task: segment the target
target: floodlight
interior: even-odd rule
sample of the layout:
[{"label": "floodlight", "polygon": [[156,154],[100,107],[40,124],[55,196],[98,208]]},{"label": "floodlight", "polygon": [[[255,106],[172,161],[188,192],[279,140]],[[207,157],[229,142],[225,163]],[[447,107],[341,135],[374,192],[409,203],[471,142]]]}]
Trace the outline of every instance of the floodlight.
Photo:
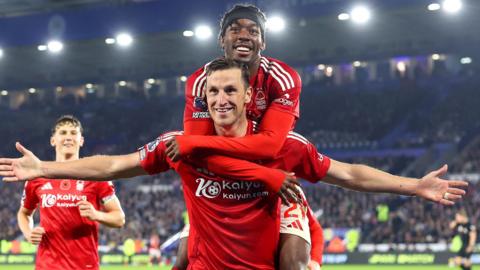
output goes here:
[{"label": "floodlight", "polygon": [[339,18],[337,19],[343,21],[345,20],[349,20],[350,18],[350,14],[346,13],[342,13],[340,14],[339,14],[337,18]]},{"label": "floodlight", "polygon": [[190,37],[194,36],[195,33],[193,31],[189,30],[185,30],[184,32],[183,30],[183,36],[186,37]]},{"label": "floodlight", "polygon": [[117,41],[113,38],[106,38],[105,41],[105,43],[110,45],[111,44],[117,43],[115,42]]},{"label": "floodlight", "polygon": [[428,5],[427,8],[430,11],[436,11],[441,9],[441,5],[438,3],[432,3]]},{"label": "floodlight", "polygon": [[468,57],[464,57],[460,59],[460,63],[463,64],[471,64],[473,62],[472,58]]},{"label": "floodlight", "polygon": [[351,18],[354,22],[359,24],[363,24],[369,21],[371,17],[371,13],[369,9],[366,7],[362,6],[358,6],[354,8],[353,8],[351,12]]},{"label": "floodlight", "polygon": [[442,6],[444,11],[450,13],[455,13],[461,10],[462,6],[462,1],[460,0],[444,0]]},{"label": "floodlight", "polygon": [[279,32],[285,29],[285,24],[286,26],[285,20],[279,16],[275,16],[268,18],[266,24],[266,28],[270,31],[275,32]]},{"label": "floodlight", "polygon": [[52,40],[48,42],[47,45],[48,50],[52,53],[57,53],[63,50],[63,43],[57,40]]},{"label": "floodlight", "polygon": [[212,29],[208,26],[204,25],[200,25],[196,27],[194,33],[197,38],[203,40],[210,38],[212,35]]},{"label": "floodlight", "polygon": [[126,33],[121,33],[116,36],[116,41],[119,46],[123,47],[127,47],[131,45],[133,41],[133,37],[130,34]]}]

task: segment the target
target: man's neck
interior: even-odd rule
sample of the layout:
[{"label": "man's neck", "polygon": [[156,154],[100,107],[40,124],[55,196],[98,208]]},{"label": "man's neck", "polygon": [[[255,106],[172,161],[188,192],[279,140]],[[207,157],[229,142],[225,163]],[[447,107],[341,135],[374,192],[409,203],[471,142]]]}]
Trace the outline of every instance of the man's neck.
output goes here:
[{"label": "man's neck", "polygon": [[77,160],[79,159],[79,154],[75,154],[73,155],[69,154],[61,155],[62,154],[57,154],[56,157],[56,162],[61,162]]},{"label": "man's neck", "polygon": [[252,78],[256,77],[258,70],[260,66],[261,58],[260,54],[257,59],[252,63],[248,65],[250,76],[250,83],[252,80]]},{"label": "man's neck", "polygon": [[246,117],[244,117],[232,125],[228,126],[221,126],[215,125],[215,130],[217,135],[227,137],[242,137],[246,135],[247,135],[248,123],[248,121]]}]

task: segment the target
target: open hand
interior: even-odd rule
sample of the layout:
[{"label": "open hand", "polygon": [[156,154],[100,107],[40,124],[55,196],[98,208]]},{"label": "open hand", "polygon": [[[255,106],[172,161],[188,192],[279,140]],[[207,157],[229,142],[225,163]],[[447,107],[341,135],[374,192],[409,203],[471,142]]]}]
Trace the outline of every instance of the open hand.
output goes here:
[{"label": "open hand", "polygon": [[0,158],[0,177],[3,177],[3,181],[7,182],[22,181],[29,180],[41,177],[41,161],[30,151],[17,142],[15,145],[17,150],[23,155],[21,158]]},{"label": "open hand", "polygon": [[468,186],[468,182],[463,181],[446,180],[439,178],[447,172],[449,166],[445,165],[439,169],[431,172],[424,176],[420,181],[418,185],[416,195],[425,199],[431,201],[439,203],[443,205],[454,205],[456,201],[461,199],[462,197],[466,193],[464,189]]}]

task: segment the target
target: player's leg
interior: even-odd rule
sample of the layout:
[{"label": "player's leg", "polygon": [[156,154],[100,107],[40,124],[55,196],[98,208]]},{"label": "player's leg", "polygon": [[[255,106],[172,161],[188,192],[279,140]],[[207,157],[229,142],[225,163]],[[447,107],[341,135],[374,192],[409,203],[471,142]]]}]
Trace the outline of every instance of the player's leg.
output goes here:
[{"label": "player's leg", "polygon": [[291,206],[281,205],[280,230],[279,255],[278,262],[279,260],[279,269],[282,270],[306,269],[310,259],[310,231],[308,219],[305,206],[295,203],[290,203]]},{"label": "player's leg", "polygon": [[177,252],[177,257],[174,266],[172,270],[186,270],[188,266],[188,243],[189,225],[187,224],[182,231],[181,236],[180,234],[179,246]]},{"label": "player's leg", "polygon": [[279,270],[295,270],[306,269],[310,258],[310,244],[302,238],[296,235],[288,234],[284,233],[280,235],[279,252]]}]

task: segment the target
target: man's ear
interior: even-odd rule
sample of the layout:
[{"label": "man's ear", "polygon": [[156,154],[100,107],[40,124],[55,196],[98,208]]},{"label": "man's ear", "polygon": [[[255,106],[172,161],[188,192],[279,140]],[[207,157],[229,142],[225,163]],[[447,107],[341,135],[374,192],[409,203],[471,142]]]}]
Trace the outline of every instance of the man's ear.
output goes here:
[{"label": "man's ear", "polygon": [[82,135],[80,138],[79,146],[82,147],[84,143],[84,138]]},{"label": "man's ear", "polygon": [[252,91],[253,91],[251,86],[250,86],[246,89],[245,98],[245,102],[246,104],[250,103],[252,96]]}]

